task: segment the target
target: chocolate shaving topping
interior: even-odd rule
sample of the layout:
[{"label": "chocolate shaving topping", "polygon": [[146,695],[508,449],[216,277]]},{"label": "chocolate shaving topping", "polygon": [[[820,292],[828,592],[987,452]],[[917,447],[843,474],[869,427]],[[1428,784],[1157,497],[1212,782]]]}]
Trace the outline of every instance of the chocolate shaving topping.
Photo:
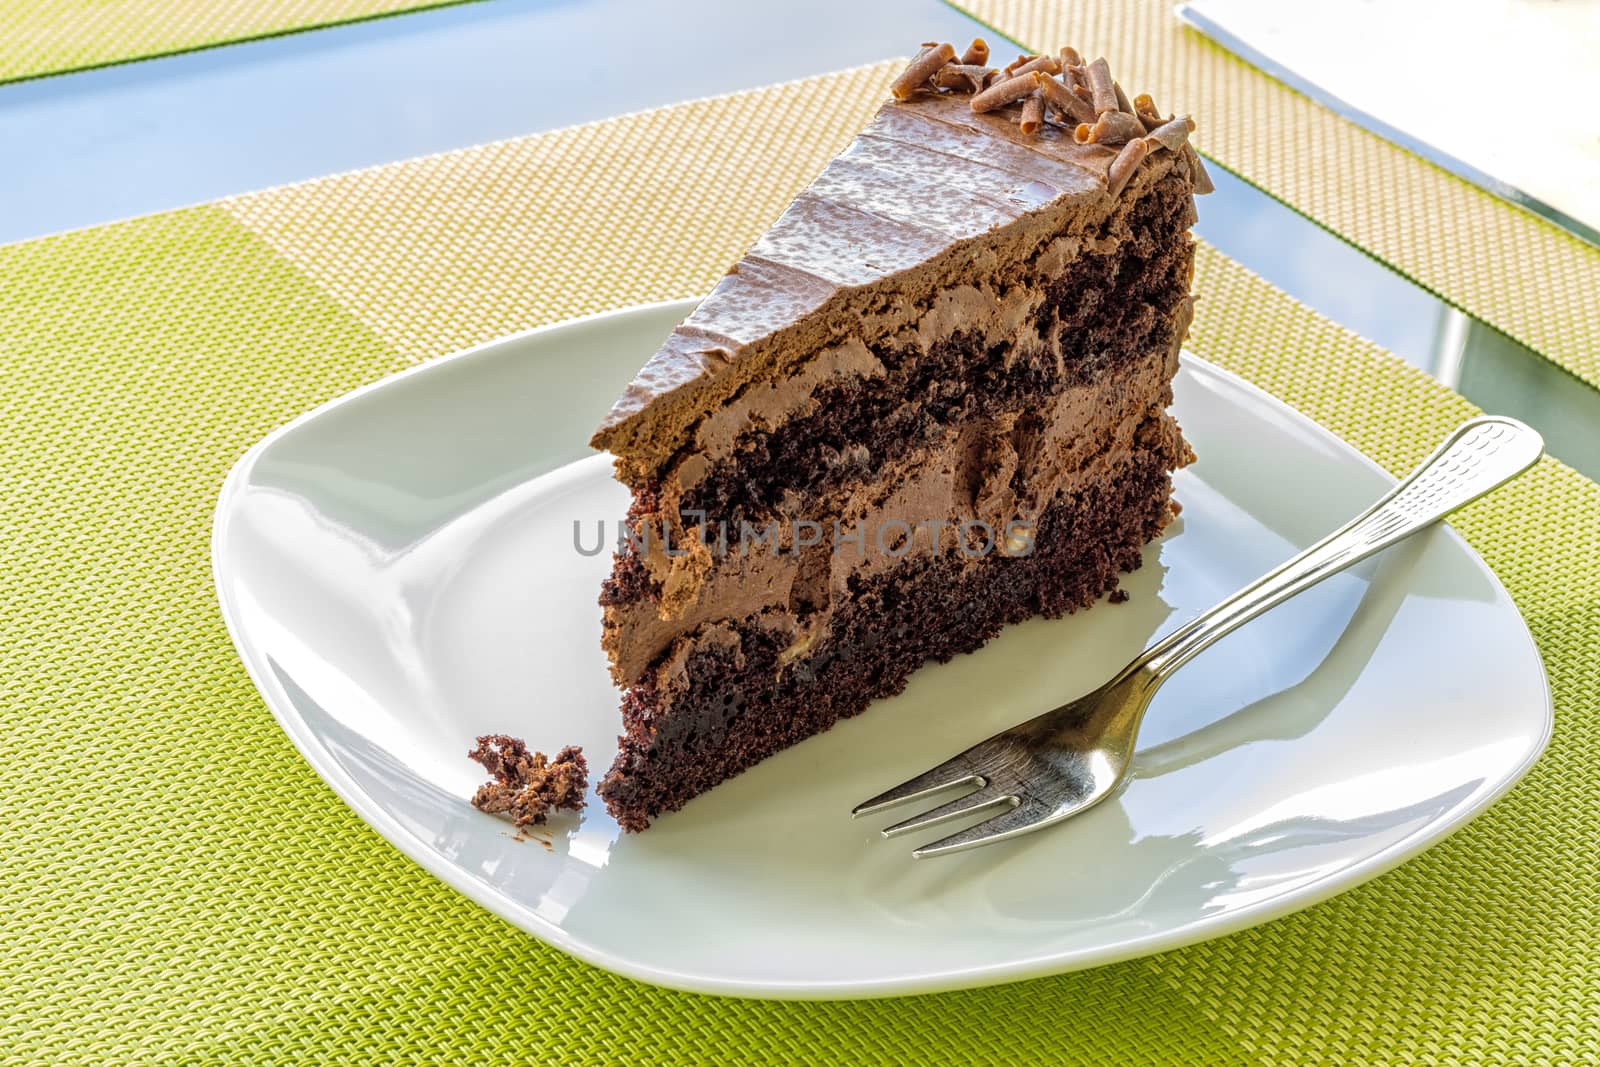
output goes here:
[{"label": "chocolate shaving topping", "polygon": [[1041,95],[1036,91],[1024,100],[1019,125],[1020,132],[1026,137],[1036,137],[1043,123],[1045,103]]},{"label": "chocolate shaving topping", "polygon": [[925,48],[890,85],[892,96],[899,100],[909,99],[917,90],[925,86],[937,71],[955,58],[954,47],[947,43]]},{"label": "chocolate shaving topping", "polygon": [[1038,88],[1047,103],[1066,120],[1078,122],[1093,122],[1095,117],[1092,107],[1060,82],[1041,73],[1036,73],[1034,77]]},{"label": "chocolate shaving topping", "polygon": [[1148,143],[1143,137],[1126,143],[1108,168],[1107,181],[1108,191],[1113,198],[1119,196],[1148,152]]},{"label": "chocolate shaving topping", "polygon": [[1152,148],[1158,147],[1178,152],[1187,141],[1189,132],[1193,129],[1193,121],[1187,116],[1182,116],[1164,123],[1149,132],[1148,137]]},{"label": "chocolate shaving topping", "polygon": [[1099,115],[1093,125],[1080,124],[1075,131],[1075,139],[1079,143],[1092,143],[1112,145],[1122,145],[1144,135],[1144,128],[1133,115],[1119,111],[1111,111]]},{"label": "chocolate shaving topping", "polygon": [[1120,147],[1107,172],[1107,187],[1113,195],[1120,195],[1148,154],[1162,150],[1181,153],[1197,194],[1215,189],[1200,157],[1187,137],[1196,126],[1191,118],[1162,118],[1149,94],[1141,93],[1131,99],[1111,76],[1108,61],[1102,57],[1086,64],[1078,50],[1064,46],[1054,55],[1023,54],[998,71],[986,65],[990,52],[986,41],[975,38],[957,62],[953,46],[929,41],[890,86],[896,100],[907,100],[920,91],[972,94],[970,108],[979,114],[1021,104],[1015,115],[1023,137],[1037,138],[1049,118],[1070,128],[1077,144]]},{"label": "chocolate shaving topping", "polygon": [[1038,71],[1051,75],[1060,74],[1060,65],[1053,57],[1042,56],[1032,59],[1010,72],[1012,78]]},{"label": "chocolate shaving topping", "polygon": [[1088,86],[1092,95],[1092,103],[1097,114],[1118,110],[1118,105],[1107,61],[1102,56],[1089,64],[1086,71]]},{"label": "chocolate shaving topping", "polygon": [[1203,163],[1202,158],[1191,142],[1186,141],[1183,146],[1183,152],[1190,165],[1193,176],[1195,193],[1201,195],[1208,194],[1214,191],[1215,187]]},{"label": "chocolate shaving topping", "polygon": [[988,77],[995,73],[992,69],[982,65],[966,64],[948,64],[937,71],[932,81],[937,88],[962,92],[979,93],[986,87]]},{"label": "chocolate shaving topping", "polygon": [[[1138,116],[1119,83],[1114,80],[1113,85],[1114,94],[1118,103],[1118,110],[1123,113],[1133,115],[1137,120]],[[1141,120],[1141,133],[1145,127]]]},{"label": "chocolate shaving topping", "polygon": [[1166,120],[1161,118],[1150,94],[1137,94],[1133,101],[1134,112],[1148,129],[1153,129],[1163,124]]},{"label": "chocolate shaving topping", "polygon": [[1030,74],[997,82],[973,98],[971,102],[972,111],[980,113],[990,111],[1021,99],[1033,92],[1036,88],[1035,75]]}]

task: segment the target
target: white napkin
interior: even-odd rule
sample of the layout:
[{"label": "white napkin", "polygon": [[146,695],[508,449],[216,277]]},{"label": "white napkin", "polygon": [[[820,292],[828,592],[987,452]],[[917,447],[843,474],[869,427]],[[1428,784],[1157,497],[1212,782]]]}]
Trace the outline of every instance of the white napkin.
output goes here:
[{"label": "white napkin", "polygon": [[1254,64],[1340,112],[1456,172],[1600,245],[1600,0],[1320,0],[1304,3],[1275,0],[1188,0],[1177,9],[1180,17]]}]

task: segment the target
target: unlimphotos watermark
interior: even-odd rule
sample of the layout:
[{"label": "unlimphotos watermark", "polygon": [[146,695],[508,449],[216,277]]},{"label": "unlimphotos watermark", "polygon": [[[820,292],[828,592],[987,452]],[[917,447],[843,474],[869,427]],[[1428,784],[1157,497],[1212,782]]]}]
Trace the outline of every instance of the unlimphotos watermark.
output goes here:
[{"label": "unlimphotos watermark", "polygon": [[882,518],[870,523],[860,518],[852,524],[806,520],[774,520],[763,524],[706,522],[702,514],[686,512],[694,521],[687,536],[672,537],[668,522],[614,522],[615,539],[607,539],[607,520],[595,520],[591,537],[585,535],[585,521],[573,519],[573,548],[585,557],[600,555],[612,543],[617,554],[647,556],[657,547],[669,559],[705,552],[717,558],[743,558],[764,554],[776,559],[825,546],[836,556],[853,551],[862,560],[872,551],[893,558],[904,557],[919,549],[937,555],[948,543],[965,558],[972,559],[996,553],[1010,557],[1030,556],[1034,545],[1034,525],[1014,519],[999,527],[982,520],[970,520]]}]

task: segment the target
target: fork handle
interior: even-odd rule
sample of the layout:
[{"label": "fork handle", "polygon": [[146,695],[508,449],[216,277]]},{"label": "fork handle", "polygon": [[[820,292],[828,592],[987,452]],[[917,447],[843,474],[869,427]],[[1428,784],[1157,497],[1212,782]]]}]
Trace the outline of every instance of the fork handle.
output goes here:
[{"label": "fork handle", "polygon": [[1225,635],[1273,607],[1329,577],[1435,523],[1525,471],[1543,455],[1543,440],[1535,430],[1516,420],[1500,416],[1483,416],[1464,423],[1423,463],[1376,504],[1333,533],[1148,648],[1123,674],[1145,668],[1164,678]]}]

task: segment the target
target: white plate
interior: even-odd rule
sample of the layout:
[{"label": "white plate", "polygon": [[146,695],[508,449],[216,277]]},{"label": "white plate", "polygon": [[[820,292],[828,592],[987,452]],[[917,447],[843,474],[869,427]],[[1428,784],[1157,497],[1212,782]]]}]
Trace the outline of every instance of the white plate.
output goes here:
[{"label": "white plate", "polygon": [[776,997],[866,996],[950,989],[1063,971],[1172,948],[1279,917],[1361,883],[1439,840],[1500,796],[1539,756],[1552,725],[1548,686],[1528,632],[1502,587],[1457,535],[1442,527],[1293,601],[1228,638],[1174,677],[1151,708],[1131,783],[1119,797],[1056,829],[964,855],[921,861],[847,814],[852,805],[982,737],[1094,686],[1156,634],[1210,605],[1365,506],[1392,480],[1318,426],[1240,380],[1186,356],[1175,408],[1201,460],[1177,478],[1184,515],[1125,583],[1131,602],[1012,628],[977,654],[919,671],[903,695],[767,761],[636,836],[623,836],[598,801],[536,840],[516,840],[506,823],[469,807],[480,770],[464,757],[476,734],[507,731],[546,751],[582,743],[597,777],[608,766],[621,720],[600,647],[596,595],[610,560],[574,550],[572,522],[620,518],[627,496],[584,442],[620,387],[690,304],[637,308],[508,338],[390,378],[316,410],[258,444],[233,470],[220,497],[214,537],[215,578],[228,628],[267,703],[310,764],[369,824],[428,870],[513,924],[587,961],[646,981],[705,992]]}]

